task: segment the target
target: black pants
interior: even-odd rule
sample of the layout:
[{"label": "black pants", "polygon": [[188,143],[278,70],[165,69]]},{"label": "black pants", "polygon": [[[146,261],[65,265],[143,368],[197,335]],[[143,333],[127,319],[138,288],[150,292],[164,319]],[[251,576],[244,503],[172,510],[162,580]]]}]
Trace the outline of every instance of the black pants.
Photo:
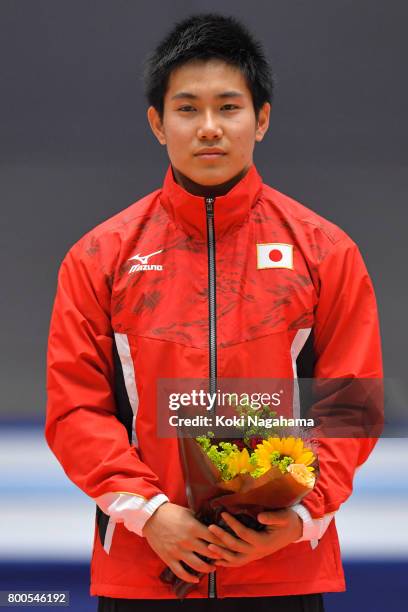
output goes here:
[{"label": "black pants", "polygon": [[256,612],[324,612],[323,599],[321,594],[311,594],[311,595],[264,597],[223,598],[211,599],[187,599],[183,600],[163,599],[127,599],[98,597],[98,612],[227,612],[251,611]]}]

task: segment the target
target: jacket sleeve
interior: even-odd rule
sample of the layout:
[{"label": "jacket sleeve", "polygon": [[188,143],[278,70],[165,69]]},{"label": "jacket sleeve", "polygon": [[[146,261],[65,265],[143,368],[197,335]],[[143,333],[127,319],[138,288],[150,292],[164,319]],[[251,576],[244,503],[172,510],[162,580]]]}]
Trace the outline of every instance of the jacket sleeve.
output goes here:
[{"label": "jacket sleeve", "polygon": [[[357,413],[369,423],[382,423],[382,380],[383,374],[379,325],[376,301],[372,284],[358,247],[349,237],[345,237],[335,244],[320,266],[320,291],[318,304],[315,313],[314,338],[315,365],[314,379],[344,379],[359,389],[360,379],[372,379],[360,382],[371,392],[362,395],[368,402],[359,406]],[[318,439],[318,453],[320,472],[315,489],[301,501],[313,519],[325,517],[336,511],[352,492],[354,472],[366,460],[377,441],[376,434],[365,437],[361,426],[354,437],[350,430],[350,437],[335,437],[335,433]],[[357,400],[351,392],[351,404]],[[336,432],[333,428],[329,427],[329,431]]]},{"label": "jacket sleeve", "polygon": [[140,534],[144,522],[160,504],[168,500],[159,487],[158,478],[140,458],[136,447],[130,444],[126,427],[117,419],[114,393],[113,334],[110,319],[110,304],[111,294],[107,275],[103,271],[96,252],[82,239],[72,247],[65,257],[59,270],[57,290],[50,325],[47,358],[47,403],[45,435],[48,444],[70,479],[117,522],[124,522],[126,527]]}]

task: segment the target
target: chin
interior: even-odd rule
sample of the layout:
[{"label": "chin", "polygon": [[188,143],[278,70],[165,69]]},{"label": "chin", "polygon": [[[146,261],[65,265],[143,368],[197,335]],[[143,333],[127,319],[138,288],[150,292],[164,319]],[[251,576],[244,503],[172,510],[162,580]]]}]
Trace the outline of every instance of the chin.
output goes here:
[{"label": "chin", "polygon": [[198,173],[194,176],[190,176],[190,179],[199,184],[208,186],[221,184],[233,178],[234,173],[230,171],[228,172],[215,169],[212,169],[207,172]]}]

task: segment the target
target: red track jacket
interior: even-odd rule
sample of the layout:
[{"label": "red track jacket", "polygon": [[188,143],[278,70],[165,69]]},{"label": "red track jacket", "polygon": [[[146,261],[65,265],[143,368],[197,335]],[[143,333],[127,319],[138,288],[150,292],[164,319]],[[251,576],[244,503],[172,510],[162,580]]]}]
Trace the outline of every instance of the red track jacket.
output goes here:
[{"label": "red track jacket", "polygon": [[[123,598],[173,598],[171,588],[158,580],[164,565],[141,534],[144,523],[158,506],[166,500],[188,506],[176,439],[158,439],[156,429],[156,379],[225,377],[296,378],[302,360],[313,351],[313,376],[324,378],[382,378],[382,367],[378,316],[372,284],[357,246],[341,229],[295,201],[264,184],[253,164],[245,176],[225,195],[212,199],[191,195],[175,182],[170,165],[161,187],[89,232],[70,249],[60,267],[48,345],[46,440],[70,479],[97,503],[91,573],[91,594]],[[319,452],[320,476],[315,489],[303,500],[304,538],[267,557],[238,568],[219,567],[210,578],[205,577],[189,597],[233,597],[287,595],[345,590],[335,521],[329,518],[351,494],[354,470],[365,461],[374,445],[374,439],[321,439]]]}]

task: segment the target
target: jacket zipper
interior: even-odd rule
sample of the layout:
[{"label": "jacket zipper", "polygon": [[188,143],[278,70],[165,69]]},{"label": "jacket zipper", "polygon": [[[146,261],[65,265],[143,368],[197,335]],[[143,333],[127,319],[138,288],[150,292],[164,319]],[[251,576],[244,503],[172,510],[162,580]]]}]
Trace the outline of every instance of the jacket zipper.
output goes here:
[{"label": "jacket zipper", "polygon": [[[216,276],[215,253],[214,213],[214,206],[215,198],[208,196],[205,200],[207,227],[208,270],[208,291],[209,313],[209,389],[210,393],[216,393],[217,379],[217,340],[216,317]],[[216,571],[209,573],[208,580],[208,598],[216,598]],[[214,416],[215,412],[215,403],[211,415]]]}]

